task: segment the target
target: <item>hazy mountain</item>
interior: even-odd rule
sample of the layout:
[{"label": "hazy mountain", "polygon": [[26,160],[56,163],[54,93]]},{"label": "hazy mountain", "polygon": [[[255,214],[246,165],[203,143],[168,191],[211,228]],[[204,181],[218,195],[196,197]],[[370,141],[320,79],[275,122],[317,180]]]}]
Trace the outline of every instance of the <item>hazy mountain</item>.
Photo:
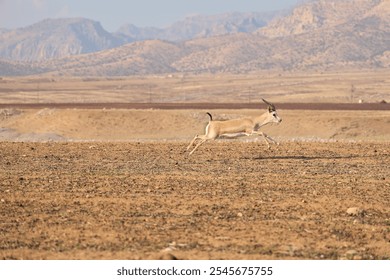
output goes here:
[{"label": "hazy mountain", "polygon": [[[246,32],[239,32],[238,24],[230,25],[221,19],[222,32],[218,34],[216,25],[209,24],[215,29],[210,33],[219,36],[209,36],[205,33],[198,33],[193,30],[205,30],[196,28],[177,34],[187,34],[198,38],[188,40],[168,41],[154,40],[133,42],[119,47],[92,53],[70,56],[54,60],[48,60],[38,64],[40,69],[56,74],[67,75],[92,75],[113,76],[143,74],[156,74],[182,72],[202,73],[209,72],[225,72],[242,73],[263,70],[298,70],[318,69],[316,70],[363,68],[368,69],[390,67],[390,0],[350,0],[328,1],[320,0],[308,2],[297,7],[287,15],[274,20],[267,26],[259,29],[247,18],[241,22],[241,26],[247,26]],[[161,32],[155,29],[147,32]],[[189,25],[181,24],[182,29]],[[230,30],[227,34],[223,35],[226,30]],[[192,26],[200,26],[198,22]],[[141,35],[131,35],[135,38]],[[252,33],[248,31],[258,29]]]},{"label": "hazy mountain", "polygon": [[144,40],[157,39],[171,41],[182,41],[197,38],[209,37],[228,34],[232,34],[242,32],[246,33],[255,31],[259,28],[264,26],[279,13],[274,12],[266,13],[256,13],[229,13],[209,16],[201,15],[191,16],[177,22],[166,28],[143,27],[137,27],[130,24],[122,26],[117,33],[127,36],[137,41]]},{"label": "hazy mountain", "polygon": [[[282,22],[299,22],[300,14],[296,10],[304,10],[310,8],[316,11],[316,15],[324,20],[322,24],[313,26],[308,31],[289,32],[283,36],[265,36],[261,29],[253,33],[241,33],[195,39],[174,43],[159,41],[138,42],[111,50],[62,61],[59,65],[66,65],[67,69],[62,68],[62,73],[81,75],[86,72],[95,75],[123,75],[157,73],[190,72],[200,73],[207,72],[233,72],[242,73],[267,69],[274,69],[287,70],[298,69],[302,70],[313,69],[323,70],[330,69],[361,68],[373,68],[388,67],[390,59],[390,28],[389,9],[390,1],[367,1],[358,0],[337,2],[339,6],[341,2],[344,8],[350,7],[349,12],[343,12],[345,17],[333,15],[322,1],[306,3],[292,11],[290,15],[278,20],[281,26],[288,26]],[[350,11],[358,4],[365,4],[366,10],[356,8],[354,13]],[[264,27],[269,33],[272,26]],[[332,3],[337,1],[327,1]]]},{"label": "hazy mountain", "polygon": [[9,60],[30,61],[37,61],[68,56],[78,54],[95,52],[101,50],[116,47],[124,43],[124,40],[113,35],[104,30],[98,22],[86,19],[78,18],[72,18],[70,19],[49,19],[42,21],[30,26],[0,33],[0,56]]},{"label": "hazy mountain", "polygon": [[149,40],[150,41],[137,42],[125,45],[117,48],[94,53],[69,57],[58,60],[47,61],[43,65],[47,68],[52,69],[55,74],[75,75],[79,76],[86,75],[109,76],[136,75],[156,73],[168,73],[177,71],[170,65],[184,55],[185,49],[173,43],[165,41]]},{"label": "hazy mountain", "polygon": [[[336,27],[343,24],[355,21],[367,16],[367,11],[371,11],[376,7],[381,5],[388,6],[388,0],[318,0],[316,1],[310,1],[307,3],[297,7],[288,15],[284,17],[275,19],[269,23],[267,27],[259,29],[258,33],[269,37],[281,37],[291,35],[297,35],[314,31],[327,29]],[[375,15],[382,14],[379,8],[375,13]]]},{"label": "hazy mountain", "polygon": [[10,30],[0,29],[0,57],[10,60],[23,61],[40,61],[55,58],[60,58],[80,54],[90,53],[115,47],[131,42],[149,39],[158,39],[172,41],[178,41],[190,39],[197,37],[205,37],[217,35],[241,32],[251,32],[266,24],[266,22],[272,18],[273,13],[233,13],[213,16],[197,16],[189,17],[182,21],[176,22],[169,27],[164,29],[150,27],[144,28],[139,28],[133,25],[127,25],[120,28],[118,32],[112,34],[104,30],[99,22],[81,18],[57,19],[47,19],[27,27]]}]

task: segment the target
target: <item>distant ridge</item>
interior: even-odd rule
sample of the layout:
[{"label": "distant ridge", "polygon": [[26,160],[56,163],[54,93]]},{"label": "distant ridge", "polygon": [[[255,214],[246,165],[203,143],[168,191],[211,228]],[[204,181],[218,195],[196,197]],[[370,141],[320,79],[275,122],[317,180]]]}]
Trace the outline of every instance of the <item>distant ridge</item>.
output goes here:
[{"label": "distant ridge", "polygon": [[[286,15],[274,18],[265,26],[257,28],[263,24],[252,14],[228,14],[207,18],[211,22],[201,27],[202,16],[189,18],[164,30],[151,30],[123,27],[122,31],[114,34],[108,33],[96,22],[84,19],[69,19],[41,22],[22,30],[6,31],[0,34],[0,57],[6,57],[8,61],[0,65],[0,75],[20,75],[40,73],[50,73],[56,75],[97,76],[116,76],[179,73],[244,73],[264,70],[293,71],[317,70],[321,71],[347,69],[373,69],[388,68],[390,64],[390,0],[318,0],[308,2],[298,6]],[[36,61],[23,67],[23,63],[11,64],[11,59],[25,61]],[[158,40],[140,40],[144,37],[163,36]],[[57,34],[59,30],[63,33],[62,37],[54,36],[53,31]],[[180,40],[187,37],[192,39]]]},{"label": "distant ridge", "polygon": [[104,30],[98,22],[87,19],[79,18],[70,18],[68,19],[47,19],[27,27],[7,31],[0,33],[0,57],[10,60],[29,61],[40,61],[55,58],[63,57],[85,53],[90,53],[119,46],[126,42],[121,38],[117,37]]},{"label": "distant ridge", "polygon": [[[259,29],[257,33],[270,37],[282,37],[292,35],[296,35],[308,33],[313,31],[324,30],[361,20],[362,18],[367,17],[374,8],[380,6],[388,6],[388,0],[318,0],[316,1],[308,1],[308,3],[298,6],[287,16],[275,19],[270,22],[267,27]],[[374,14],[379,16],[385,14],[384,12],[378,10]]]},{"label": "distant ridge", "polygon": [[249,33],[267,25],[268,22],[282,12],[254,13],[240,13],[236,12],[209,16],[201,15],[191,16],[177,22],[165,28],[160,28],[148,27],[140,28],[130,24],[124,25],[116,32],[137,41],[146,40],[160,40],[173,41],[175,42],[189,40],[196,38],[203,38],[238,33]]},{"label": "distant ridge", "polygon": [[162,29],[150,27],[144,28],[140,28],[133,25],[124,25],[116,33],[110,33],[103,29],[100,23],[92,20],[82,18],[48,19],[39,22],[27,27],[10,30],[0,29],[0,57],[8,60],[27,61],[40,61],[61,58],[81,54],[90,53],[113,48],[135,41],[155,40],[182,41],[200,37],[209,37],[220,35],[242,32],[252,32],[265,25],[276,13],[231,13],[212,16],[197,16],[189,17],[173,24],[169,27]]}]

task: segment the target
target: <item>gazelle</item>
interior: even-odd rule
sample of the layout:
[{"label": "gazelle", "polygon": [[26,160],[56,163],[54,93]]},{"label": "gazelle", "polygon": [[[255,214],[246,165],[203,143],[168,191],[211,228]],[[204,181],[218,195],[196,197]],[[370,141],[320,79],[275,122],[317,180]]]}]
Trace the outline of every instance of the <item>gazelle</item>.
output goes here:
[{"label": "gazelle", "polygon": [[270,148],[269,142],[278,143],[263,132],[258,131],[260,127],[261,127],[269,123],[280,123],[282,120],[277,113],[274,105],[263,99],[261,100],[268,105],[268,110],[260,116],[252,117],[247,117],[236,119],[227,120],[221,121],[213,121],[211,113],[207,113],[210,118],[208,125],[206,127],[204,135],[196,135],[190,143],[187,148],[188,151],[194,144],[196,140],[200,140],[198,144],[196,144],[195,148],[188,155],[192,155],[197,148],[202,144],[209,140],[214,140],[221,136],[224,136],[232,138],[243,136],[258,135],[263,137],[269,148]]}]

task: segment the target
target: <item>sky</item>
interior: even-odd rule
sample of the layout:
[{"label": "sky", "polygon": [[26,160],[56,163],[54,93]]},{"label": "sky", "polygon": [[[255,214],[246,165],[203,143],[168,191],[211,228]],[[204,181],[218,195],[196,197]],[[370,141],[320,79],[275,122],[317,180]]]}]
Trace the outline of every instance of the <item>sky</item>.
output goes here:
[{"label": "sky", "polygon": [[188,16],[199,14],[209,15],[235,11],[240,12],[257,12],[278,10],[290,8],[297,4],[301,0],[187,0],[0,0],[0,28],[5,28],[9,29],[27,26],[47,18],[56,18],[81,17],[99,21],[105,29],[111,32],[116,31],[122,24],[133,24],[140,27],[150,26],[159,27],[165,27]]}]

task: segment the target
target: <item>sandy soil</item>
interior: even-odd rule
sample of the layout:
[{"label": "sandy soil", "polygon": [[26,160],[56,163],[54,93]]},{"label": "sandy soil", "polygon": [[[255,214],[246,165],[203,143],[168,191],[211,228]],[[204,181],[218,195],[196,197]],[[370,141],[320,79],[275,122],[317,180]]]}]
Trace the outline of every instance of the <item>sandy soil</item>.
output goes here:
[{"label": "sandy soil", "polygon": [[261,142],[210,142],[189,158],[185,150],[187,142],[176,141],[164,143],[137,142],[127,143],[24,143],[0,142],[0,259],[150,259],[175,257],[181,259],[390,259],[390,169],[390,149],[388,143],[317,143],[285,142],[267,151]]}]

